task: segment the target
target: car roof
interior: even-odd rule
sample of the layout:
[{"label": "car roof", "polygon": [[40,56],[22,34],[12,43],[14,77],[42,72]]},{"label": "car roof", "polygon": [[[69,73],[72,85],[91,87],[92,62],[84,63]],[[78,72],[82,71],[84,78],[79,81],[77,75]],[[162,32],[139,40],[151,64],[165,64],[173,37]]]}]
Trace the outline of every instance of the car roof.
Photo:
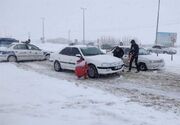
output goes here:
[{"label": "car roof", "polygon": [[71,45],[66,47],[75,47],[79,48],[84,47],[96,47],[96,46],[84,45]]}]

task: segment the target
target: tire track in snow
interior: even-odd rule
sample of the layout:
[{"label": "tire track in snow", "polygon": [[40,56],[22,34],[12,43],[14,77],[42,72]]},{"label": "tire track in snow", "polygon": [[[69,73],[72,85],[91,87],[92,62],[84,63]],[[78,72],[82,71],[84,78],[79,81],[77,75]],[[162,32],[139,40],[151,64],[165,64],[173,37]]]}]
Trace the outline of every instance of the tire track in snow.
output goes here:
[{"label": "tire track in snow", "polygon": [[179,75],[162,71],[150,71],[137,73],[121,73],[121,75],[114,75],[100,76],[100,78],[96,79],[78,80],[72,71],[56,72],[53,70],[53,66],[51,62],[45,61],[40,61],[35,62],[27,62],[19,63],[15,64],[17,67],[32,71],[52,77],[63,80],[66,80],[77,84],[77,85],[81,84],[87,86],[98,88],[111,93],[117,96],[124,96],[129,98],[129,102],[137,102],[145,106],[152,107],[159,110],[173,111],[176,113],[180,113],[180,80]]}]

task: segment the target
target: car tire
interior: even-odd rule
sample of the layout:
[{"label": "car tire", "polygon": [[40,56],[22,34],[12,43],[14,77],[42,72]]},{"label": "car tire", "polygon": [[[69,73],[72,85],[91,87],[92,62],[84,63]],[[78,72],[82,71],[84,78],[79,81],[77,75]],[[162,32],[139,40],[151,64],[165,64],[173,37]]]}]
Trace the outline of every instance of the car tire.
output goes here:
[{"label": "car tire", "polygon": [[97,78],[99,75],[95,66],[93,65],[89,65],[88,70],[88,74],[89,78]]},{"label": "car tire", "polygon": [[54,70],[58,72],[62,71],[61,65],[59,61],[55,61],[54,64]]},{"label": "car tire", "polygon": [[147,67],[145,63],[139,63],[139,70],[142,71],[146,71],[147,69]]},{"label": "car tire", "polygon": [[17,57],[13,55],[12,55],[8,57],[7,61],[10,62],[17,62]]}]

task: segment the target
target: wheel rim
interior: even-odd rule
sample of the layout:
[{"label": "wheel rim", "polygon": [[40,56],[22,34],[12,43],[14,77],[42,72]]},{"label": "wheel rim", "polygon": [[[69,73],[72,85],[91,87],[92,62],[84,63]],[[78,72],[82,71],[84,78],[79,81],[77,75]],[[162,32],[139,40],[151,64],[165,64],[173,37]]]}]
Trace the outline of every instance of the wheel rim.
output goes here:
[{"label": "wheel rim", "polygon": [[142,71],[146,69],[146,66],[143,64],[140,65],[140,70],[142,70]]},{"label": "wheel rim", "polygon": [[16,57],[12,56],[10,56],[8,60],[10,62],[16,62]]},{"label": "wheel rim", "polygon": [[60,64],[57,62],[55,62],[54,67],[56,71],[59,71],[60,69]]},{"label": "wheel rim", "polygon": [[90,66],[88,71],[88,75],[91,77],[94,77],[95,75],[95,71],[93,67],[91,66]]}]

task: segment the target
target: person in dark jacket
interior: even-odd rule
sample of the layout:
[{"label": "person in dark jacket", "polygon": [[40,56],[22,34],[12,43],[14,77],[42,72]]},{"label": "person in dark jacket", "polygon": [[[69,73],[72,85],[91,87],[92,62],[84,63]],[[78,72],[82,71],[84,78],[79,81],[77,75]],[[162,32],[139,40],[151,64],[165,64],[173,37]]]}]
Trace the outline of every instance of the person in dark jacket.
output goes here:
[{"label": "person in dark jacket", "polygon": [[123,49],[118,46],[117,46],[113,52],[113,56],[120,58],[122,58],[124,54],[124,53]]},{"label": "person in dark jacket", "polygon": [[136,73],[137,73],[141,70],[139,70],[138,62],[139,48],[138,44],[136,44],[135,40],[131,40],[131,46],[129,54],[130,55],[129,58],[130,56],[129,70],[128,72],[130,72],[132,67],[132,63],[135,59],[136,70],[137,69]]}]

